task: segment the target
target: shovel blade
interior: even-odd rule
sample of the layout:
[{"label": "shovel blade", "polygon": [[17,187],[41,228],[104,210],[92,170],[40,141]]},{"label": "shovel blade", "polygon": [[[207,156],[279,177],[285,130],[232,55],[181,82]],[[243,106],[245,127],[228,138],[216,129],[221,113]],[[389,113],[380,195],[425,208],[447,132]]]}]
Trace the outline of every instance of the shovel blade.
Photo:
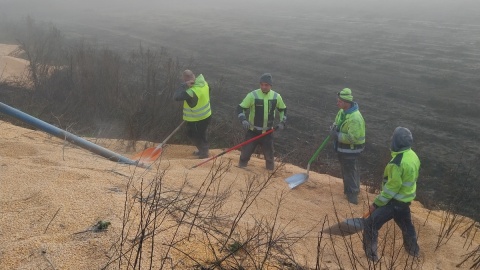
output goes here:
[{"label": "shovel blade", "polygon": [[352,219],[347,219],[344,221],[345,227],[347,231],[357,232],[363,230],[364,228],[364,222],[365,222],[364,218],[350,218]]},{"label": "shovel blade", "polygon": [[144,163],[153,162],[160,156],[162,152],[162,148],[152,147],[150,147],[141,152],[136,154],[133,156],[133,160],[139,160],[139,162]]},{"label": "shovel blade", "polygon": [[308,174],[306,173],[299,173],[301,174],[296,174],[291,176],[284,180],[289,184],[290,189],[292,189],[302,184],[307,181],[308,177]]},{"label": "shovel blade", "polygon": [[363,230],[364,226],[364,219],[362,218],[351,218],[353,219],[348,219],[342,222],[335,224],[330,227],[323,230],[323,231],[332,235],[339,235],[343,236],[350,235],[354,234]]}]

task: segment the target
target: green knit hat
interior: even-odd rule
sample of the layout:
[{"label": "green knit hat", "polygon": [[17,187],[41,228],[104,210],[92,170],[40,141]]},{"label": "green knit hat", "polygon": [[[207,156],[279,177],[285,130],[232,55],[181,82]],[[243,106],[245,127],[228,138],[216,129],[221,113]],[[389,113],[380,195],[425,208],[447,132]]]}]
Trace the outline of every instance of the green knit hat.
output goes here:
[{"label": "green knit hat", "polygon": [[343,90],[338,93],[338,95],[339,99],[343,100],[343,101],[351,103],[353,102],[353,98],[352,94],[351,89],[347,88],[344,88]]}]

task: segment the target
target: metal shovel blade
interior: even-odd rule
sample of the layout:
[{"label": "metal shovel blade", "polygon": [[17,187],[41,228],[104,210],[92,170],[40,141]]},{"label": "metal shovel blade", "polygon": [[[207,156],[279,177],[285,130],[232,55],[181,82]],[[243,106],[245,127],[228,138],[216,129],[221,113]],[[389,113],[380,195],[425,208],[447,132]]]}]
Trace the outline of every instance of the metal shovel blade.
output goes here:
[{"label": "metal shovel blade", "polygon": [[364,219],[362,218],[351,218],[353,219],[348,219],[342,222],[335,224],[330,227],[323,230],[323,231],[332,235],[343,235],[341,236],[351,235],[363,230],[364,226]]},{"label": "metal shovel blade", "polygon": [[289,184],[290,189],[292,189],[304,183],[308,178],[309,177],[307,173],[299,173],[301,174],[296,174],[291,176],[284,180]]},{"label": "metal shovel blade", "polygon": [[339,226],[344,235],[347,234],[352,234],[363,230],[364,228],[364,223],[365,219],[363,218],[350,218],[352,219],[347,219]]},{"label": "metal shovel blade", "polygon": [[352,219],[347,219],[345,220],[345,224],[357,230],[363,230],[364,226],[364,218],[350,218]]}]

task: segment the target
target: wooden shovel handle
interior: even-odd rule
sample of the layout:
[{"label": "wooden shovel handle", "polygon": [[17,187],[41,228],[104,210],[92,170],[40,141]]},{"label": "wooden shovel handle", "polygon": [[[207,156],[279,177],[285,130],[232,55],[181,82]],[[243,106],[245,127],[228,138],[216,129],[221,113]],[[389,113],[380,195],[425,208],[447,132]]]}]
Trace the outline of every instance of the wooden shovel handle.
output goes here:
[{"label": "wooden shovel handle", "polygon": [[366,210],[368,211],[364,213],[363,218],[365,219],[369,217],[372,212],[370,210]]}]

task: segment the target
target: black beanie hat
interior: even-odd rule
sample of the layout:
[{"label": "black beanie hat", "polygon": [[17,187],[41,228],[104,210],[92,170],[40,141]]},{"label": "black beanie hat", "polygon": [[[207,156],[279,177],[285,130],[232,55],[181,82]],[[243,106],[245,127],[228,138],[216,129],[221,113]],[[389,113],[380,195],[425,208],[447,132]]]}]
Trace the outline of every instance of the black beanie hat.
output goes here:
[{"label": "black beanie hat", "polygon": [[270,85],[273,85],[273,81],[272,76],[270,73],[264,73],[260,78],[260,83],[266,83]]}]

